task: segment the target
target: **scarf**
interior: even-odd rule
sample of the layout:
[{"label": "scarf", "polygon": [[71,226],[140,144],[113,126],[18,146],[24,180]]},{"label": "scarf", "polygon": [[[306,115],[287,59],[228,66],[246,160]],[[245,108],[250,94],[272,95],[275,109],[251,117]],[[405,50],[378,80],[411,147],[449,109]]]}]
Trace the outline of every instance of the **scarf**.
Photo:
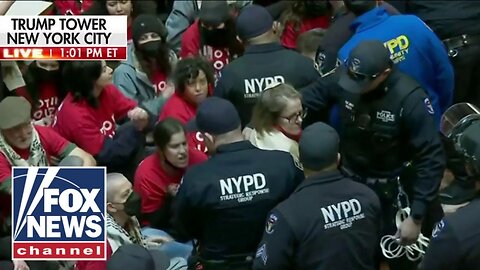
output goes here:
[{"label": "scarf", "polygon": [[6,141],[2,134],[0,132],[0,152],[4,154],[7,159],[12,166],[32,166],[34,167],[49,166],[48,158],[40,140],[39,135],[35,128],[33,126],[32,131],[32,142],[30,148],[30,155],[28,160],[24,160],[20,155],[18,155]]},{"label": "scarf", "polygon": [[112,248],[113,253],[121,246],[127,244],[138,244],[142,245],[146,247],[145,239],[141,233],[140,229],[140,225],[138,221],[135,217],[131,217],[128,223],[129,232],[124,228],[118,224],[110,214],[107,214],[106,223],[108,240]]}]

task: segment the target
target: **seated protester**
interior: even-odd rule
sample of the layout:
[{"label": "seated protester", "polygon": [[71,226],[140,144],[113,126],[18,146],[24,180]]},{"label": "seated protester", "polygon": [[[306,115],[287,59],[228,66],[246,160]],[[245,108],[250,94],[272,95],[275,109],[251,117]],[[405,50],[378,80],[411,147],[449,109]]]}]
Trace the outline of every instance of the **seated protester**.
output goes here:
[{"label": "seated protester", "polygon": [[221,69],[232,60],[243,54],[243,45],[238,41],[233,17],[229,12],[228,4],[226,0],[213,0],[211,1],[203,1],[200,8],[199,17],[185,32],[182,37],[180,55],[181,58],[192,56],[204,56],[212,63],[217,76]]},{"label": "seated protester", "polygon": [[312,29],[318,28],[327,29],[330,23],[330,19],[332,14],[332,9],[328,0],[306,0],[304,1],[292,1],[289,7],[285,10],[280,19],[280,21],[284,28],[281,38],[282,45],[290,49],[295,49],[296,47],[298,36],[303,33]]},{"label": "seated protester", "polygon": [[[106,66],[105,61],[79,61],[69,63],[66,67],[64,76],[68,79],[70,91],[60,107],[53,127],[63,136],[79,146],[95,157],[99,165],[106,166],[110,170],[118,170],[123,171],[130,170],[138,164],[135,155],[142,149],[145,138],[142,132],[148,125],[148,115],[146,111],[136,106],[136,102],[123,96],[119,90],[111,83],[112,75],[112,70]],[[124,125],[117,131],[117,121],[124,120],[128,118],[133,122]]]},{"label": "seated protester", "polygon": [[31,104],[33,109],[31,113],[32,120],[38,125],[51,126],[54,117],[59,106],[66,94],[64,90],[61,71],[61,64],[59,61],[45,60],[36,60],[29,65],[24,77],[26,86],[16,89],[15,91],[17,95],[25,97]]},{"label": "seated protester", "polygon": [[149,156],[140,163],[136,172],[134,180],[134,189],[142,198],[142,205],[141,209],[142,217],[142,224],[148,226],[166,231],[170,231],[171,203],[183,175],[188,167],[205,161],[208,158],[203,153],[189,146],[187,142],[185,127],[177,120],[170,117],[158,122],[154,130],[154,139],[157,149],[157,151]]},{"label": "seated protester", "polygon": [[[199,0],[185,0],[181,1],[173,1],[173,5],[171,10],[165,23],[168,33],[167,40],[174,50],[177,54],[180,50],[182,36],[185,31],[197,19],[200,8],[203,1]],[[230,14],[234,17],[236,17],[242,8],[252,2],[251,0],[242,1],[238,0],[227,0],[230,10]]]},{"label": "seated protester", "polygon": [[302,107],[301,96],[291,85],[277,83],[268,87],[263,91],[254,108],[252,120],[253,128],[249,135],[250,142],[261,149],[270,150],[279,150],[289,152],[297,161],[299,157],[298,148],[298,141],[300,137],[302,129],[302,121],[306,114]]},{"label": "seated protester", "polygon": [[[300,160],[304,167],[306,178],[297,188],[293,194],[274,208],[268,216],[263,236],[256,253],[253,269],[287,270],[291,269],[312,270],[372,270],[379,269],[376,264],[375,259],[380,238],[381,209],[379,200],[375,193],[365,185],[343,176],[338,169],[339,157],[339,136],[333,128],[323,123],[315,123],[305,129],[300,140]],[[313,211],[305,211],[305,209],[316,209]]]},{"label": "seated protester", "polygon": [[108,242],[114,254],[120,246],[127,244],[139,244],[149,248],[155,248],[163,251],[172,259],[179,257],[184,258],[188,258],[192,250],[192,246],[176,242],[163,231],[150,228],[146,230],[142,230],[137,217],[141,215],[141,197],[133,189],[132,184],[124,175],[117,173],[109,173],[107,176],[107,215],[106,219],[107,235]]},{"label": "seated protester", "polygon": [[[187,122],[194,118],[198,105],[206,99],[214,84],[214,78],[212,65],[207,61],[199,57],[187,58],[180,61],[179,62],[174,75],[176,90],[172,97],[167,101],[160,115],[159,120],[162,120],[168,117],[171,117],[177,119],[183,124],[187,124]],[[207,152],[207,150],[203,139],[198,132],[189,132],[189,145],[203,152]]]},{"label": "seated protester", "polygon": [[58,160],[70,156],[78,156],[83,160],[84,166],[95,166],[96,163],[92,156],[87,153],[55,132],[53,129],[46,127],[33,125],[31,122],[31,105],[25,98],[12,96],[6,98],[0,102],[0,205],[6,207],[2,207],[3,213],[0,213],[0,225],[4,225],[9,231],[11,210],[11,174],[13,166],[50,166],[55,165],[54,159]]},{"label": "seated protester", "polygon": [[301,54],[315,61],[316,53],[318,49],[321,44],[325,30],[320,28],[316,28],[305,32],[299,35],[297,39],[296,46],[296,50]]},{"label": "seated protester", "polygon": [[132,41],[132,24],[137,15],[147,13],[155,14],[156,5],[154,1],[149,1],[145,0],[141,1],[127,0],[96,0],[93,4],[83,15],[127,15],[127,39],[129,43]]},{"label": "seated protester", "polygon": [[147,15],[143,14],[138,16],[133,23],[133,44],[130,44],[128,52],[127,61],[121,63],[115,70],[113,76],[113,82],[126,97],[136,100],[140,106],[146,109],[153,119],[157,118],[165,101],[174,91],[173,85],[170,84],[169,79],[170,74],[177,60],[175,54],[169,49],[168,45],[165,41],[165,36],[164,27],[160,19],[153,15]]}]

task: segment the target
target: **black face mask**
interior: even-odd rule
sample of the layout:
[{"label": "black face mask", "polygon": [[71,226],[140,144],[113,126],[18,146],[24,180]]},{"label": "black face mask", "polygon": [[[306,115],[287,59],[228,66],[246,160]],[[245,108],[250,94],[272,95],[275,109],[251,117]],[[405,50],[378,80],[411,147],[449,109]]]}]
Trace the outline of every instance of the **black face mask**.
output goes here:
[{"label": "black face mask", "polygon": [[141,198],[137,193],[133,191],[129,196],[124,204],[124,212],[129,216],[141,217]]},{"label": "black face mask", "polygon": [[[36,80],[37,80],[41,82],[50,81],[56,79],[60,74],[59,70],[48,70],[35,66],[33,67],[31,67],[31,71]],[[31,64],[34,65],[35,65],[35,63]]]},{"label": "black face mask", "polygon": [[141,53],[143,57],[147,59],[150,58],[155,58],[159,52],[159,50],[162,45],[162,41],[160,40],[156,40],[154,41],[150,41],[146,43],[139,45],[138,44],[138,49]]},{"label": "black face mask", "polygon": [[221,29],[214,29],[210,30],[202,26],[200,26],[200,30],[202,38],[205,44],[214,47],[227,47],[229,39],[229,29],[225,28]]},{"label": "black face mask", "polygon": [[313,18],[326,15],[329,10],[329,5],[327,1],[321,1],[315,0],[317,1],[305,1],[305,15],[310,18]]}]

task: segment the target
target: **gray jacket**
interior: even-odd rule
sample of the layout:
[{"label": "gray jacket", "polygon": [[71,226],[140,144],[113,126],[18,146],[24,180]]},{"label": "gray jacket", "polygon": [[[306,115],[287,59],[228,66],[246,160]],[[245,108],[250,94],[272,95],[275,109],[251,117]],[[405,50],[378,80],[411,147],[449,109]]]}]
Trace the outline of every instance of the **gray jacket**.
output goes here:
[{"label": "gray jacket", "polygon": [[[175,0],[173,6],[172,10],[168,17],[166,23],[167,33],[167,40],[175,52],[178,53],[180,49],[181,43],[181,38],[184,31],[194,22],[198,15],[199,10],[201,5],[201,1],[193,0]],[[240,9],[247,5],[252,3],[252,1],[245,1],[227,0],[229,5],[235,5],[236,8]]]},{"label": "gray jacket", "polygon": [[[156,95],[154,86],[148,77],[145,72],[143,72],[136,56],[135,56],[133,44],[130,44],[128,49],[127,60],[121,63],[115,70],[113,74],[113,82],[124,95],[137,101],[140,107],[144,108],[152,115],[157,118],[158,118],[161,109],[166,101],[164,97]],[[170,52],[170,63],[174,66],[177,61],[177,57],[173,51]]]}]

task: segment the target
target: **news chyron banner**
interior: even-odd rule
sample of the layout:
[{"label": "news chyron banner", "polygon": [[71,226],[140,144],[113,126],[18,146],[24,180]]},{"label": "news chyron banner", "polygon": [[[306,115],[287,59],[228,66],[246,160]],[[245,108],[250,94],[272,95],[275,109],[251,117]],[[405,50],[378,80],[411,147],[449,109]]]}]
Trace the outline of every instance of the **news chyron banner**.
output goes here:
[{"label": "news chyron banner", "polygon": [[12,260],[27,260],[106,260],[107,237],[106,228],[106,171],[105,167],[12,167]]},{"label": "news chyron banner", "polygon": [[127,16],[117,16],[110,15],[106,16],[0,16],[0,60],[114,60],[126,60],[127,54]]}]

